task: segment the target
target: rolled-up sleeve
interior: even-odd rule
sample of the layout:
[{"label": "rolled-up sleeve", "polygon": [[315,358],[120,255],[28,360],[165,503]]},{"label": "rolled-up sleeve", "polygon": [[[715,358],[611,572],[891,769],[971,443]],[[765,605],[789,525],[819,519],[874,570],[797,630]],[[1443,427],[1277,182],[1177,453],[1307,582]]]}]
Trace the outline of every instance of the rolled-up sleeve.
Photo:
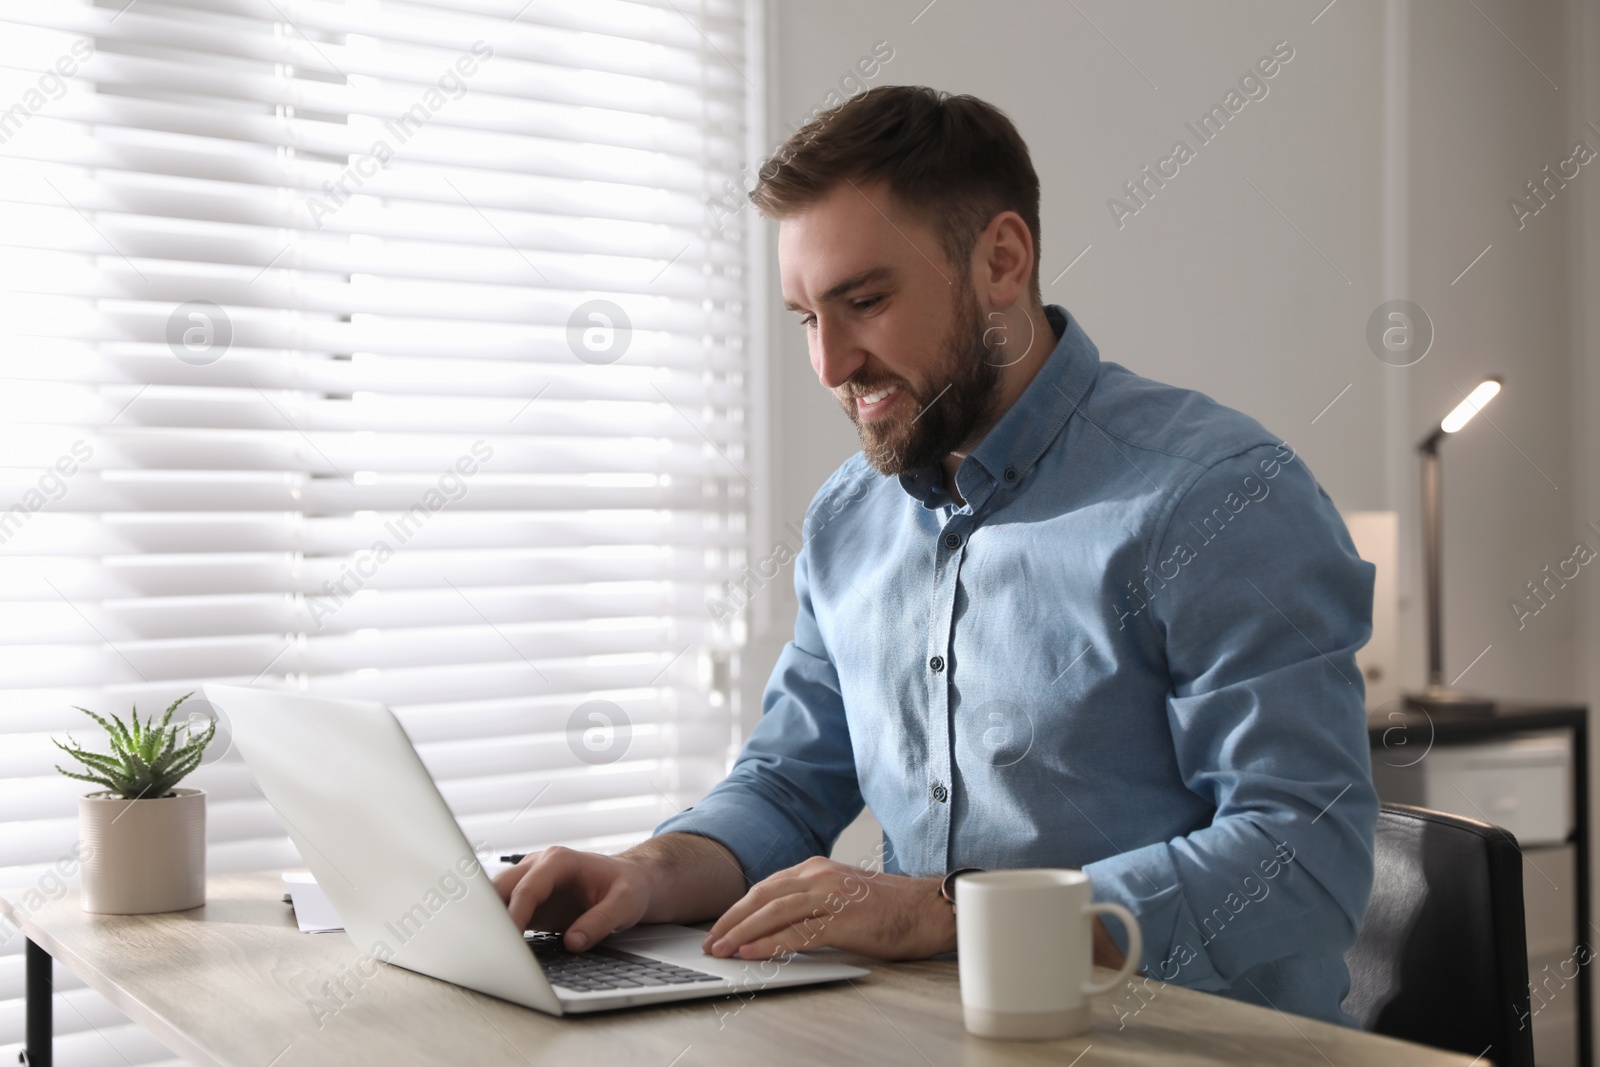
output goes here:
[{"label": "rolled-up sleeve", "polygon": [[690,832],[718,840],[737,856],[748,882],[753,883],[809,857],[829,852],[836,838],[863,808],[838,676],[820,635],[808,587],[809,541],[795,557],[795,587],[799,602],[794,638],[781,652],[764,692],[761,719],[749,737],[728,776],[695,805],[659,824],[654,833]]},{"label": "rolled-up sleeve", "polygon": [[[1150,571],[1162,578],[1145,617],[1164,649],[1171,680],[1167,715],[1184,784],[1216,809],[1210,824],[1180,837],[1138,848],[1087,865],[1096,898],[1124,903],[1139,918],[1145,942],[1142,966],[1153,977],[1200,989],[1228,989],[1256,968],[1310,953],[1342,953],[1356,938],[1371,887],[1377,798],[1371,782],[1362,679],[1354,655],[1370,636],[1373,567],[1359,559],[1334,505],[1290,449],[1283,445],[1253,449],[1208,468],[1180,495],[1151,545]],[[1126,948],[1119,923],[1112,934]]]}]

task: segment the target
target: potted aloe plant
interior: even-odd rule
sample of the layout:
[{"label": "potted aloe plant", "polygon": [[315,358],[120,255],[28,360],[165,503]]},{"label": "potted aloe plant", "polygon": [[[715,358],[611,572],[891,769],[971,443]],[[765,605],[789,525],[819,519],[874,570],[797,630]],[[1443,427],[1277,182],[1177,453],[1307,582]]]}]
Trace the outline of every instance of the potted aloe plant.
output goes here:
[{"label": "potted aloe plant", "polygon": [[142,723],[135,706],[126,725],[114,713],[109,721],[85,708],[76,708],[95,720],[108,733],[109,753],[88,752],[69,736],[67,745],[53,738],[54,744],[83,765],[84,773],[55,766],[65,776],[106,787],[79,798],[80,833],[85,855],[82,866],[81,904],[85,911],[110,914],[139,914],[182,910],[200,906],[205,902],[205,795],[200,789],[176,788],[177,783],[197,767],[217,728],[214,720],[199,734],[187,722],[172,723],[173,714],[192,692],[171,703],[158,724],[153,714]]}]

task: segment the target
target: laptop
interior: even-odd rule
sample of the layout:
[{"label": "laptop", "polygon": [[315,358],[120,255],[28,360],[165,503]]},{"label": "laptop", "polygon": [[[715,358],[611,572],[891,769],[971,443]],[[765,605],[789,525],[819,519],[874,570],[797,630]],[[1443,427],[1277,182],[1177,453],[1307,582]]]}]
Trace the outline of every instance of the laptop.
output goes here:
[{"label": "laptop", "polygon": [[583,954],[566,951],[557,933],[519,931],[396,717],[382,704],[313,698],[209,683],[204,696],[219,710],[254,778],[339,916],[356,947],[366,956],[550,1014],[564,1015],[813,984],[867,976],[865,969],[798,954],[787,962],[717,959],[701,952],[702,932],[676,924],[641,925],[613,934]]}]

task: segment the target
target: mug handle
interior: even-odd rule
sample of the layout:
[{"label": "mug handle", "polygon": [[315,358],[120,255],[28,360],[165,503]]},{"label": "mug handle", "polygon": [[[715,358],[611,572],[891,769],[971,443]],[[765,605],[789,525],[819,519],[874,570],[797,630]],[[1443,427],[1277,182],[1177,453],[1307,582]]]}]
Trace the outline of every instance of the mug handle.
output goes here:
[{"label": "mug handle", "polygon": [[1115,976],[1102,984],[1087,982],[1083,990],[1086,995],[1102,994],[1119,985],[1133,974],[1142,959],[1142,935],[1139,924],[1131,912],[1121,904],[1110,902],[1097,902],[1086,905],[1083,910],[1085,915],[1110,914],[1120,919],[1128,931],[1129,949],[1123,966]]}]

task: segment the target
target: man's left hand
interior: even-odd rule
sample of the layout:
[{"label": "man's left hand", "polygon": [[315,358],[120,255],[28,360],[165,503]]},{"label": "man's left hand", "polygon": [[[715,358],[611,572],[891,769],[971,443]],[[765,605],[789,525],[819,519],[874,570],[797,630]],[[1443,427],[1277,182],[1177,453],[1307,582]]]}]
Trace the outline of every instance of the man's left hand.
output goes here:
[{"label": "man's left hand", "polygon": [[[955,910],[939,894],[941,878],[913,878],[860,868],[815,855],[756,884],[717,920],[701,945],[711,956],[767,959],[828,946],[878,959],[895,960],[922,959],[956,950]],[[1093,925],[1093,958],[1097,966],[1120,968],[1125,958],[1099,919]]]},{"label": "man's left hand", "polygon": [[923,959],[956,949],[954,909],[939,895],[940,878],[915,878],[864,869],[816,856],[758,882],[717,920],[702,945],[711,956],[767,959],[828,946],[884,960]]}]

